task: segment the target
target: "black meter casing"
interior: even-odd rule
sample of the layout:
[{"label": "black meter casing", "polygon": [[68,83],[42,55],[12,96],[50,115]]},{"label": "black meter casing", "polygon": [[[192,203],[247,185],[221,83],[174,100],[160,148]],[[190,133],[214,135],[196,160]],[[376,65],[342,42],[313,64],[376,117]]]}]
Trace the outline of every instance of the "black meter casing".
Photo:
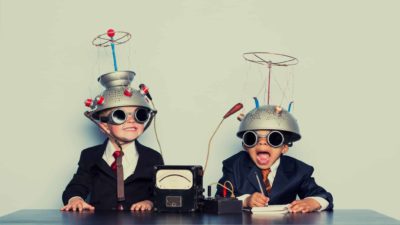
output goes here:
[{"label": "black meter casing", "polygon": [[153,178],[154,190],[154,212],[192,212],[197,211],[202,208],[202,204],[204,204],[203,171],[202,166],[192,165],[160,165],[154,167],[154,174]]}]

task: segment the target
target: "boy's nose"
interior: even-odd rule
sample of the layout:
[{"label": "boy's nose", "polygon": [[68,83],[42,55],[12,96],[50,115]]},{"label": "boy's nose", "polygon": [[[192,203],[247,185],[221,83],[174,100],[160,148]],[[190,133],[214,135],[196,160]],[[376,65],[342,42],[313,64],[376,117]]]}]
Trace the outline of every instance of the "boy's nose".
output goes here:
[{"label": "boy's nose", "polygon": [[267,145],[267,139],[264,137],[260,138],[258,140],[258,145]]},{"label": "boy's nose", "polygon": [[135,119],[133,114],[132,113],[128,113],[130,114],[127,114],[127,118],[126,121],[129,122],[135,122]]}]

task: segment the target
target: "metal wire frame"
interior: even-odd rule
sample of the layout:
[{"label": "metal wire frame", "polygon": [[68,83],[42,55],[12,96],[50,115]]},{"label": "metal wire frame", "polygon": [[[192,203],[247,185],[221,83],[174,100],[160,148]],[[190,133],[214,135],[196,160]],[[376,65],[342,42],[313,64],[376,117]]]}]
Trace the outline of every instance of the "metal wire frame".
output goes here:
[{"label": "metal wire frame", "polygon": [[[267,65],[268,67],[268,84],[267,104],[270,104],[270,90],[271,74],[271,70],[272,66],[290,66],[298,64],[298,59],[292,56],[287,55],[278,53],[264,52],[246,52],[248,53],[243,53],[243,58],[247,61],[263,65]],[[282,58],[282,60],[277,61],[279,60],[274,61],[270,59],[274,57],[275,56],[277,56]],[[249,58],[251,57],[255,57],[255,59],[253,58]]]},{"label": "metal wire frame", "polygon": [[[298,64],[298,59],[292,56],[287,55],[278,53],[266,52],[246,52],[248,53],[243,53],[243,58],[248,61],[264,65],[267,65],[272,66],[270,65],[279,66],[289,66]],[[274,61],[267,58],[269,57],[274,57],[272,56],[277,56],[282,57],[282,61]],[[253,56],[257,59],[252,58],[250,57]]]},{"label": "metal wire frame", "polygon": [[111,46],[111,43],[115,43],[113,44],[117,45],[125,43],[130,40],[132,36],[130,33],[123,31],[116,31],[115,34],[116,35],[112,38],[111,38],[105,33],[99,35],[93,39],[92,44],[97,47],[107,47]]}]

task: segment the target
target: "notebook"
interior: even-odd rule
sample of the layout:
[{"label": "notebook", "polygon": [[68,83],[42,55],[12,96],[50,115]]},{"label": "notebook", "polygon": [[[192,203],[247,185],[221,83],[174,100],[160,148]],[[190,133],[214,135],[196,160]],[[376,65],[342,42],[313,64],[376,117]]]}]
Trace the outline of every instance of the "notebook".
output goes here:
[{"label": "notebook", "polygon": [[286,204],[284,205],[270,205],[263,207],[243,208],[245,209],[242,210],[248,211],[254,214],[284,214],[289,212],[288,209],[288,205]]}]

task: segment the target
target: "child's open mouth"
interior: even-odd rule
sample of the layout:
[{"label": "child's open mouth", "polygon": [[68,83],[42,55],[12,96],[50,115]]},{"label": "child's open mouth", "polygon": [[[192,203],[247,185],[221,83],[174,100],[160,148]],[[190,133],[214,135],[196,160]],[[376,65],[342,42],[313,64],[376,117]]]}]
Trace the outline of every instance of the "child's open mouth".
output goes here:
[{"label": "child's open mouth", "polygon": [[256,156],[257,162],[260,165],[267,165],[269,163],[270,159],[270,154],[269,152],[259,151],[261,152],[257,152],[257,158]]}]

